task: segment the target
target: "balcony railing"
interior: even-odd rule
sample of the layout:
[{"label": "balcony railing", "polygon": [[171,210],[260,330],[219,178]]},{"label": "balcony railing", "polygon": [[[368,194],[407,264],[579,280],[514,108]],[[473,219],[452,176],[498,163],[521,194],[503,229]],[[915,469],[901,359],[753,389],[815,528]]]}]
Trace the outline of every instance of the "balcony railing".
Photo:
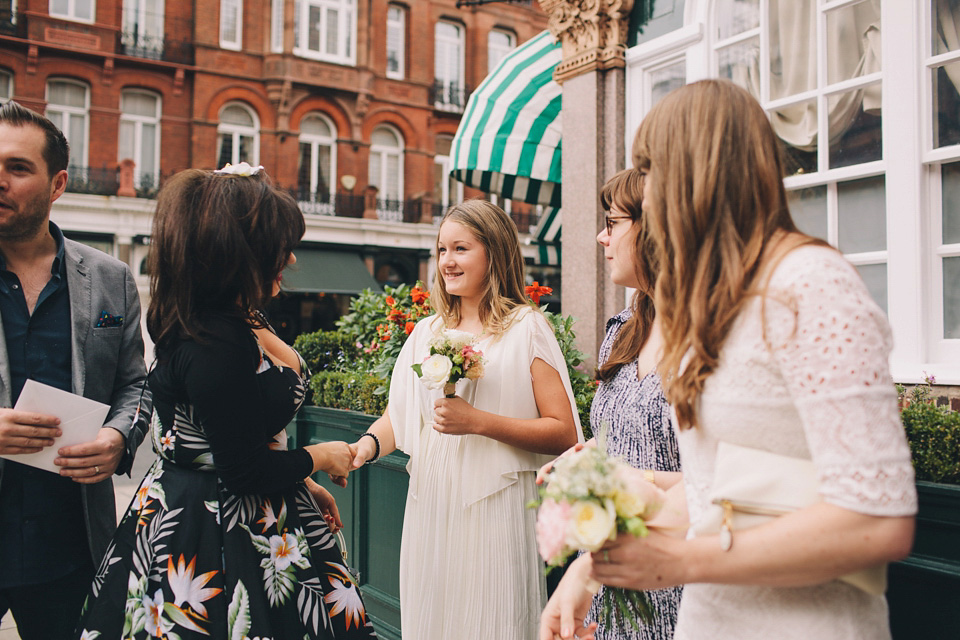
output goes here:
[{"label": "balcony railing", "polygon": [[428,101],[433,103],[435,108],[439,110],[457,112],[463,112],[472,89],[467,86],[448,82],[441,80],[435,80],[430,89]]},{"label": "balcony railing", "polygon": [[68,176],[66,191],[76,193],[103,195],[116,195],[118,188],[118,168],[69,166],[67,170]]},{"label": "balcony railing", "polygon": [[318,215],[344,217],[362,218],[364,209],[364,199],[362,195],[356,195],[348,193],[337,193],[332,195],[328,192],[314,192],[291,189],[290,192],[297,200],[301,210],[306,215]]},{"label": "balcony railing", "polygon": [[383,221],[400,222],[404,222],[404,202],[400,200],[378,198],[376,202],[376,211],[378,219]]},{"label": "balcony railing", "polygon": [[[123,28],[118,35],[118,50],[121,54],[142,58],[190,65],[194,64],[194,44],[190,41],[171,38],[166,35],[158,33],[156,29],[150,29],[136,20],[125,20]],[[173,33],[190,33],[191,25],[183,24],[171,24],[172,19],[167,18],[165,22],[163,16],[157,16],[155,24],[164,24],[166,34]],[[154,16],[148,15],[145,19],[153,22]]]},{"label": "balcony railing", "polygon": [[13,11],[8,7],[4,8],[0,8],[0,34],[17,37],[26,38],[27,30],[27,17],[25,13]]}]

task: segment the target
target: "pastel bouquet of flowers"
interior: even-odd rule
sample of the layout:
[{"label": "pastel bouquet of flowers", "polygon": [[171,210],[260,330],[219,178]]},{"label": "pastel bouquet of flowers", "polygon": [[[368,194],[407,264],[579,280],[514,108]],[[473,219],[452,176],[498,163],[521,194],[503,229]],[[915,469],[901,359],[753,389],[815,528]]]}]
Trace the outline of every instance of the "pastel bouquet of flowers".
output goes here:
[{"label": "pastel bouquet of flowers", "polygon": [[476,349],[476,337],[472,334],[461,331],[447,329],[430,341],[430,354],[422,363],[412,365],[413,369],[428,389],[443,389],[444,395],[449,398],[454,396],[456,382],[464,378],[476,380],[484,375],[484,358],[482,352]]},{"label": "pastel bouquet of flowers", "polygon": [[[539,507],[536,530],[539,551],[550,570],[564,564],[576,551],[599,551],[604,544],[623,531],[642,538],[648,534],[646,523],[658,513],[665,501],[665,492],[643,478],[642,472],[608,455],[598,447],[589,446],[557,459],[540,490],[540,498],[531,505]],[[620,626],[626,620],[639,631],[638,619],[649,623],[654,616],[648,595],[640,591],[607,587],[602,594],[601,612],[609,629],[614,613]],[[594,582],[587,587],[595,594],[599,591],[600,585]]]}]

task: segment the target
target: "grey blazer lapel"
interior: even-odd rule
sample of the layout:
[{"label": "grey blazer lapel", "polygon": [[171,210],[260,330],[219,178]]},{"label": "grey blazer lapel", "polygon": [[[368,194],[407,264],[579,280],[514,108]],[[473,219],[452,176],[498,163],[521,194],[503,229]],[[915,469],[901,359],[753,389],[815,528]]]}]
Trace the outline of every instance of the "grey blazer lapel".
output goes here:
[{"label": "grey blazer lapel", "polygon": [[72,370],[73,392],[78,395],[84,395],[86,367],[83,357],[92,319],[91,305],[92,301],[91,285],[87,268],[83,263],[82,256],[75,255],[67,245],[65,252],[67,267],[67,278],[70,300],[71,316]]}]

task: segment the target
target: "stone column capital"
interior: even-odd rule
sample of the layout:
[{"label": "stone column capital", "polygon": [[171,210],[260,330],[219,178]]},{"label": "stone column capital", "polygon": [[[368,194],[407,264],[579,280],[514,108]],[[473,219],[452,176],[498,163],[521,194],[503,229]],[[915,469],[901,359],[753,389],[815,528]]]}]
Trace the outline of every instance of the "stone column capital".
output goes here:
[{"label": "stone column capital", "polygon": [[562,60],[554,70],[554,79],[560,83],[568,79],[588,72],[625,66],[625,56],[629,18],[635,0],[540,0],[539,4],[548,17],[548,28],[553,35],[560,40],[562,48]]}]

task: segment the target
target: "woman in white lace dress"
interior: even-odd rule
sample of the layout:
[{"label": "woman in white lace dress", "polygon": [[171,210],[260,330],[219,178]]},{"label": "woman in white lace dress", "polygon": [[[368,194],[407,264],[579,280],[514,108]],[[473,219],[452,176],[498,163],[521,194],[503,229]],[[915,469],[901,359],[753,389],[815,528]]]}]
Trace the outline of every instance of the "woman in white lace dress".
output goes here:
[{"label": "woman in white lace dress", "polygon": [[[910,454],[900,422],[888,363],[891,341],[888,324],[853,267],[832,248],[797,231],[787,208],[776,138],[759,103],[730,82],[711,80],[685,86],[662,99],[643,121],[634,142],[634,165],[646,174],[644,209],[649,214],[661,264],[655,299],[665,343],[661,368],[667,400],[673,405],[692,530],[708,515],[719,442],[810,460],[816,465],[821,502],[733,533],[731,546],[717,532],[675,539],[654,532],[644,539],[622,536],[592,557],[592,576],[606,585],[645,589],[685,583],[675,639],[799,638],[876,640],[890,637],[886,600],[838,579],[848,574],[905,557],[911,548],[917,503]],[[571,606],[578,594],[568,585],[550,606]],[[553,629],[542,629],[542,638],[552,638]],[[743,468],[743,479],[756,470]]]},{"label": "woman in white lace dress", "polygon": [[[535,512],[525,506],[537,497],[535,471],[550,458],[583,439],[563,355],[545,315],[528,303],[524,292],[523,263],[515,224],[499,207],[483,200],[470,200],[450,208],[441,222],[437,242],[437,273],[430,301],[438,313],[418,322],[398,357],[391,380],[388,409],[354,445],[356,468],[398,448],[409,455],[409,484],[401,539],[400,600],[403,637],[418,640],[529,640],[535,637],[540,612],[546,600],[544,573],[535,545]],[[429,341],[448,328],[475,334],[484,357],[482,378],[458,381],[454,398],[426,388],[411,368],[429,356]]]}]

